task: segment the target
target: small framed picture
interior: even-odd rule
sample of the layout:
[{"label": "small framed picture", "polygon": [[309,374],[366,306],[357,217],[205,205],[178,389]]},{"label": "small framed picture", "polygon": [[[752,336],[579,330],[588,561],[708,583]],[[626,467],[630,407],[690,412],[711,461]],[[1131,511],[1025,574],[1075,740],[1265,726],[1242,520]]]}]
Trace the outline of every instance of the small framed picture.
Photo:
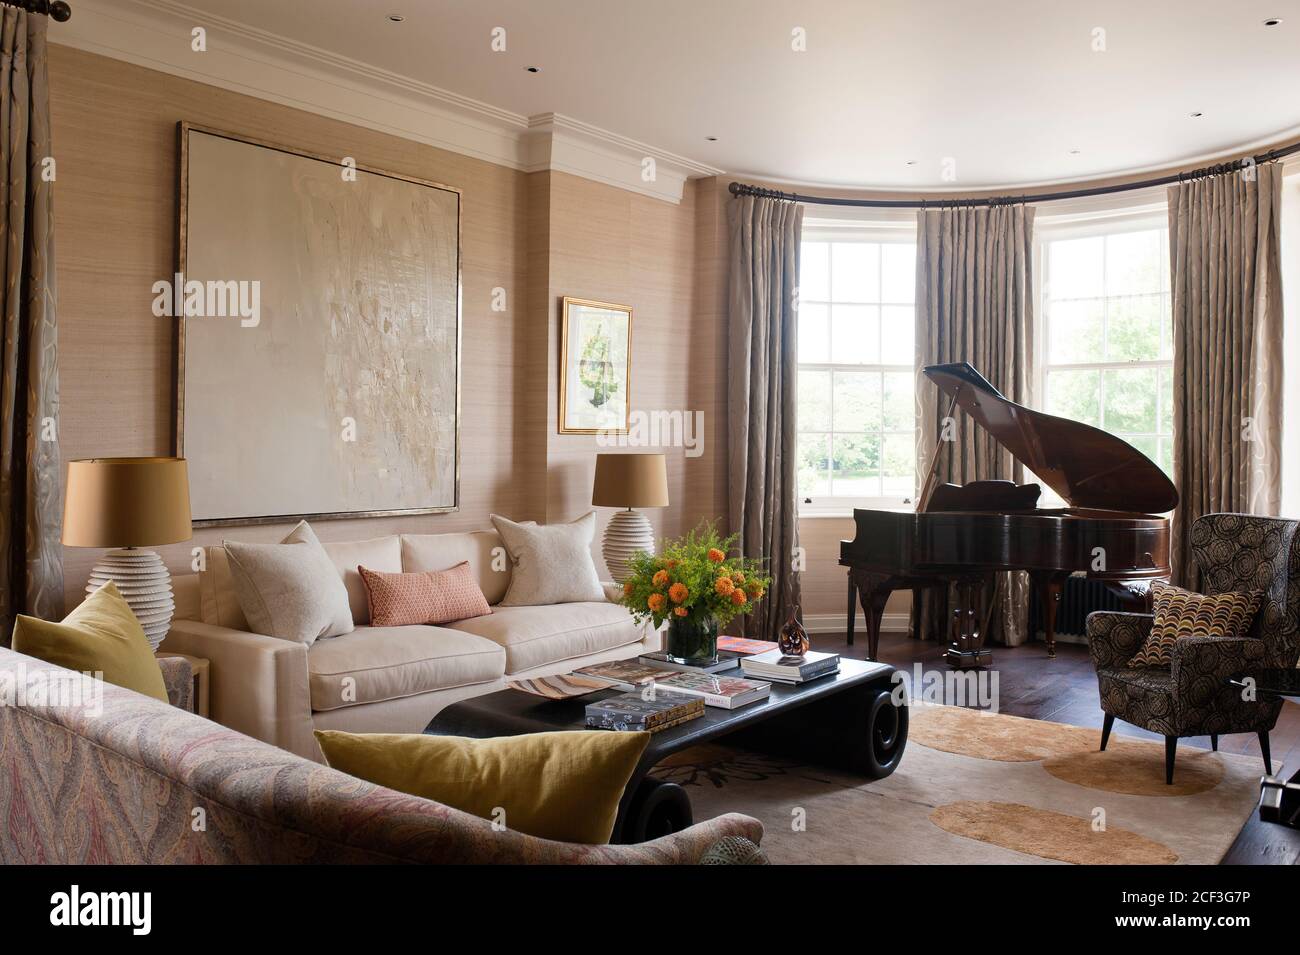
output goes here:
[{"label": "small framed picture", "polygon": [[563,297],[560,392],[558,431],[563,434],[627,433],[630,407],[630,356],[632,307],[569,297]]}]

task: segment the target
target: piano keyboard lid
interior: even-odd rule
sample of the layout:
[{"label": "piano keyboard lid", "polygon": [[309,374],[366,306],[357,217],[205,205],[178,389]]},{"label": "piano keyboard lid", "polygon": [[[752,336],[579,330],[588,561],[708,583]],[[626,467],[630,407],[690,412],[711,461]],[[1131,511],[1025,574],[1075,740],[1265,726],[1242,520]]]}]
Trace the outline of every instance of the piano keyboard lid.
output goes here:
[{"label": "piano keyboard lid", "polygon": [[1175,509],[1179,494],[1165,473],[1152,461],[1123,439],[1090,425],[1027,408],[1006,398],[969,363],[961,362],[924,367],[923,373],[1010,453],[1069,504],[1076,507],[1157,514]]}]

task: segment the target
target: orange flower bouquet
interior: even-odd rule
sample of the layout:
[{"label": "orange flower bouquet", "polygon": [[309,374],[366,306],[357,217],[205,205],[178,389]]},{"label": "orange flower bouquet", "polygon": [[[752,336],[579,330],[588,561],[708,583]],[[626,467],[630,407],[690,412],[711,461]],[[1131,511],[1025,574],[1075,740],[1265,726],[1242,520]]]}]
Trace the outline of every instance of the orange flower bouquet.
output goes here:
[{"label": "orange flower bouquet", "polygon": [[642,552],[633,555],[621,602],[639,621],[650,620],[658,628],[668,621],[666,652],[675,663],[694,665],[715,661],[718,629],[738,615],[753,612],[756,603],[763,598],[770,583],[759,561],[738,556],[728,556],[738,540],[737,534],[722,540],[712,522],[705,522],[681,539],[663,542],[658,556]]}]

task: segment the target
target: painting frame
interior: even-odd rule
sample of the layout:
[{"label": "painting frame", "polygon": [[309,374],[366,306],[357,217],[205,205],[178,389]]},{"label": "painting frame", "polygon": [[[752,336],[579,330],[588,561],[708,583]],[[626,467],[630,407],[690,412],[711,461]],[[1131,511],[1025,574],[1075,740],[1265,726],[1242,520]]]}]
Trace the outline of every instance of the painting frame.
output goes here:
[{"label": "painting frame", "polygon": [[[454,194],[456,201],[454,292],[455,303],[454,392],[454,450],[451,503],[429,506],[196,518],[191,521],[195,528],[275,524],[306,520],[341,520],[454,513],[460,510],[461,490],[464,316],[463,303],[463,260],[464,196],[461,188],[436,181],[407,175],[355,162],[349,156],[349,164],[357,171]],[[341,167],[345,157],[328,155],[218,128],[182,120],[176,123],[177,149],[177,198],[175,271],[182,276],[187,275],[189,224],[188,217],[189,195],[190,135],[198,133]],[[173,315],[172,379],[172,455],[185,458],[186,335],[186,316]]]},{"label": "painting frame", "polygon": [[[633,306],[571,296],[564,296],[561,301],[561,340],[559,378],[559,400],[557,430],[558,434],[578,434],[585,435],[608,434],[628,434],[630,425],[632,374],[632,340]],[[622,379],[625,394],[622,423],[616,427],[588,427],[570,424],[570,394],[577,390],[570,383],[570,347],[579,331],[573,328],[573,307],[603,310],[626,314],[625,358]]]}]

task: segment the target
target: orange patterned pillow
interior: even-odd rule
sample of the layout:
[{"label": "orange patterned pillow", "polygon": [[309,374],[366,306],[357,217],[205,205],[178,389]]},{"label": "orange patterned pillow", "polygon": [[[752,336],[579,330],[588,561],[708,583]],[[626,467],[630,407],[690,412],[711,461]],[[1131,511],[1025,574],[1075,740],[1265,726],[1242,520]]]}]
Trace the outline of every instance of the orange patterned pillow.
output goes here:
[{"label": "orange patterned pillow", "polygon": [[358,571],[366,587],[372,625],[378,627],[448,623],[488,614],[492,611],[466,560],[448,570],[413,573],[379,572],[358,565]]},{"label": "orange patterned pillow", "polygon": [[1251,625],[1263,597],[1263,591],[1257,590],[1244,593],[1231,592],[1211,596],[1203,595],[1158,581],[1152,586],[1154,617],[1152,628],[1142,647],[1130,662],[1130,666],[1170,666],[1178,638],[1197,636],[1226,637],[1242,637]]}]

